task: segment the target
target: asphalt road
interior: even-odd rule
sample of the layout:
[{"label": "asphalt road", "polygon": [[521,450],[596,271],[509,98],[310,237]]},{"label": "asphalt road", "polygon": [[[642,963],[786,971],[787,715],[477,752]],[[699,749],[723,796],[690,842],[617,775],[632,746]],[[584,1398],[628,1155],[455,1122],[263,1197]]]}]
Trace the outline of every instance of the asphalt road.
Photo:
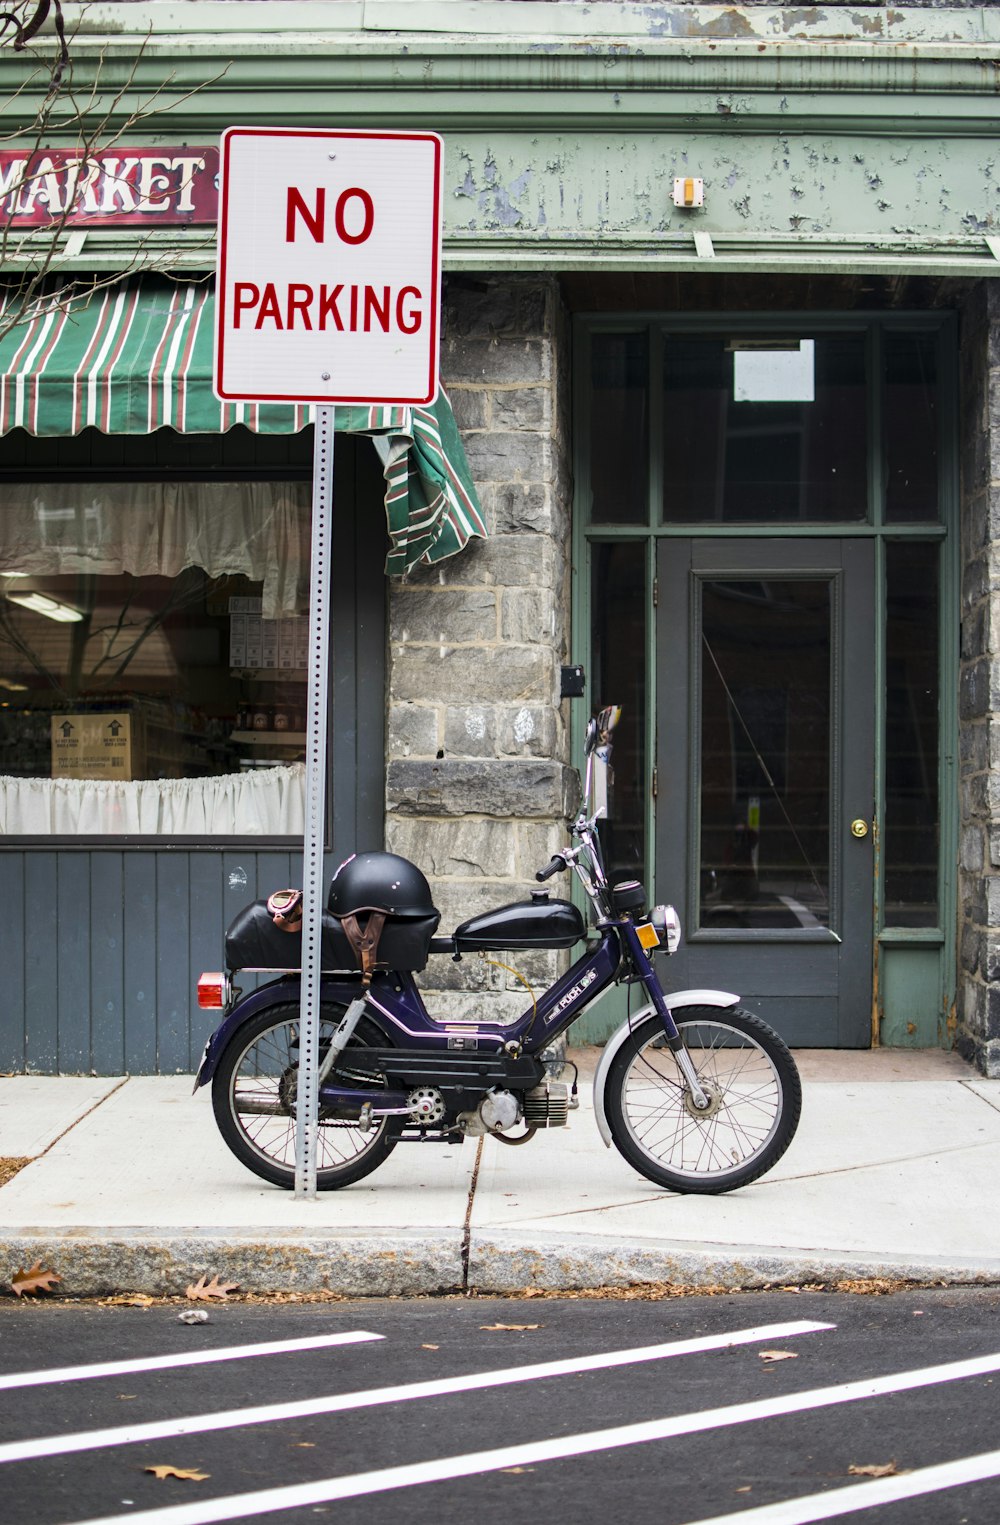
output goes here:
[{"label": "asphalt road", "polygon": [[[177,1304],[137,1308],[0,1303],[0,1517],[6,1525],[137,1519],[182,1525],[218,1520],[304,1522],[334,1516],[340,1525],[406,1520],[408,1525],[486,1518],[508,1525],[628,1519],[630,1525],[680,1525],[737,1518],[746,1525],[780,1525],[837,1517],[872,1525],[979,1525],[1000,1517],[1000,1411],[1000,1293],[937,1291],[882,1297],[777,1293],[659,1301],[458,1299],[273,1306],[232,1303],[210,1308],[207,1324],[181,1324]],[[155,1466],[203,1476],[155,1476]]]}]

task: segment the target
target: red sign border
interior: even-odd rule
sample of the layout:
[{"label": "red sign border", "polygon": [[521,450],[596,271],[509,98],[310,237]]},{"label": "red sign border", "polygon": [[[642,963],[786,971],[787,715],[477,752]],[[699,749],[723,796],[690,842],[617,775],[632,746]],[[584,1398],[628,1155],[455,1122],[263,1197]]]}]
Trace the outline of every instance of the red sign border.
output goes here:
[{"label": "red sign border", "polygon": [[[245,127],[226,128],[221,137],[219,170],[220,174],[214,372],[215,393],[223,402],[311,404],[322,406],[351,405],[385,406],[400,405],[427,405],[435,400],[439,387],[440,299],[442,228],[443,138],[436,132],[423,130],[403,131],[351,129],[312,129]],[[432,260],[430,327],[430,365],[427,394],[419,397],[381,396],[318,396],[305,394],[224,392],[221,386],[224,351],[229,165],[229,144],[236,137],[254,137],[334,140],[355,139],[378,139],[392,142],[411,141],[431,142],[434,149],[434,177],[433,218],[436,231]]]}]

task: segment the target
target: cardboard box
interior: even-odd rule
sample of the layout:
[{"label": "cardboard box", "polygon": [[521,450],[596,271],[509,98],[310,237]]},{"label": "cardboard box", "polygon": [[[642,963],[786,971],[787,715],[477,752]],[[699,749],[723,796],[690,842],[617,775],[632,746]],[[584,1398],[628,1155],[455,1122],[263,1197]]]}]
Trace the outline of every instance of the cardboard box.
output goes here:
[{"label": "cardboard box", "polygon": [[134,734],[135,718],[127,712],[53,714],[50,721],[51,745],[51,776],[55,778],[131,780],[135,777]]}]

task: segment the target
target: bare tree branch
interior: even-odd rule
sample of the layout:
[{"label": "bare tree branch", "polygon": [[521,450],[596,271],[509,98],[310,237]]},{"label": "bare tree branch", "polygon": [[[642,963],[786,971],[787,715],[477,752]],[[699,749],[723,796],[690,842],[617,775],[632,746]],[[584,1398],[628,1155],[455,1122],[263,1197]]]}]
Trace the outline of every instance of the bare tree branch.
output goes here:
[{"label": "bare tree branch", "polygon": [[[139,271],[176,276],[176,256],[173,250],[161,251],[155,237],[141,237],[113,271],[72,275],[65,267],[66,234],[74,228],[83,196],[98,172],[98,154],[105,157],[139,127],[183,105],[226,74],[228,65],[202,84],[177,96],[172,72],[132,104],[152,29],[148,30],[120,78],[109,84],[109,60],[105,51],[92,61],[84,84],[78,85],[71,52],[78,33],[67,36],[61,0],[24,0],[0,11],[0,49],[24,54],[26,74],[7,97],[4,114],[9,118],[18,101],[25,105],[25,120],[15,131],[0,134],[0,144],[16,145],[24,166],[5,183],[4,204],[8,210],[0,215],[0,338],[27,320],[66,310]],[[39,178],[39,164],[53,141],[72,142],[72,158],[59,164],[66,175],[66,191],[56,211],[42,227],[19,225],[16,211]],[[211,249],[214,233],[207,230],[202,240],[188,243],[192,252]],[[41,31],[50,18],[55,35]]]}]

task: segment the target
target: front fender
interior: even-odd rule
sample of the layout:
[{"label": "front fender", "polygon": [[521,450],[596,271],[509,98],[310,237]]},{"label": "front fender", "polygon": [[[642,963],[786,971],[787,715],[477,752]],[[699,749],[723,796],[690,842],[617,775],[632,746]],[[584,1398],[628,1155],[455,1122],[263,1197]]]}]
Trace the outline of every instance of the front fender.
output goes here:
[{"label": "front fender", "polygon": [[[239,1000],[208,1039],[196,1074],[194,1086],[195,1091],[211,1081],[223,1053],[234,1033],[248,1021],[269,1007],[300,1001],[300,979],[295,976],[272,981]],[[348,1005],[360,991],[360,976],[358,980],[321,981],[320,1001]]]},{"label": "front fender", "polygon": [[[613,1142],[605,1111],[604,1096],[608,1072],[613,1061],[621,1047],[640,1023],[656,1013],[655,1007],[651,1004],[641,1009],[620,1026],[606,1043],[595,1073],[593,1085],[594,1107],[598,1130],[605,1145],[610,1148]],[[729,1008],[738,1004],[740,997],[730,992],[702,989],[690,989],[665,994],[664,999],[672,1014],[686,1007],[707,1006]]]}]

